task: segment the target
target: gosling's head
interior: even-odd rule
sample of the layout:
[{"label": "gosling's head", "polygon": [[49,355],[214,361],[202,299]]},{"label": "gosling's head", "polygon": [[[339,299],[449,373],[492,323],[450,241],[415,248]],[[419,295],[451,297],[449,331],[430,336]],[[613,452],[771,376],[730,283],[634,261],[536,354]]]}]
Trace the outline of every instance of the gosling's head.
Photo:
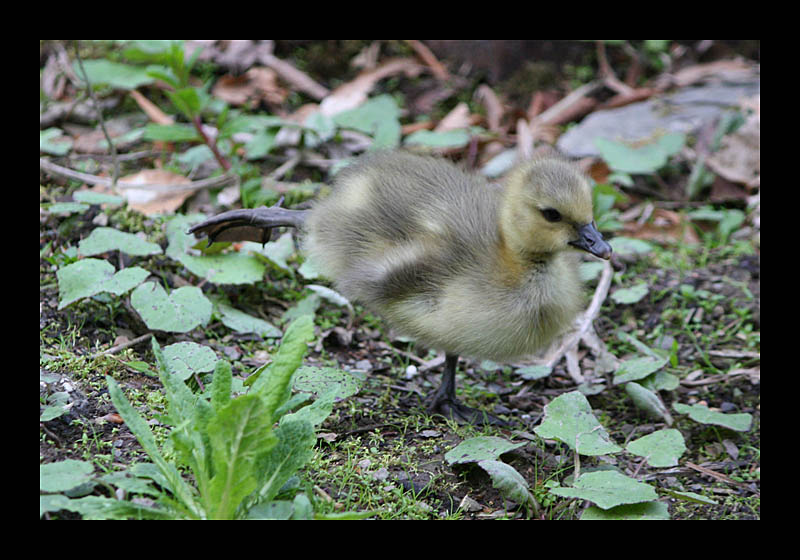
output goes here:
[{"label": "gosling's head", "polygon": [[550,158],[540,158],[520,166],[511,173],[506,181],[504,198],[501,211],[501,226],[505,240],[512,249],[522,254],[550,254],[574,247],[588,252],[603,259],[608,259],[613,251],[596,228],[593,221],[592,192],[590,182],[568,162]]}]

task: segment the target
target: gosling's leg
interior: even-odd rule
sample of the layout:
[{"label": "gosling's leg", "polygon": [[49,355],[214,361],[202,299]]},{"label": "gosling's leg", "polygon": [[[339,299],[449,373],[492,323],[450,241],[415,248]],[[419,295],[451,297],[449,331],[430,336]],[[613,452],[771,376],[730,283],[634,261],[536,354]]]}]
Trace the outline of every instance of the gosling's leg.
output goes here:
[{"label": "gosling's leg", "polygon": [[432,400],[428,407],[428,411],[439,413],[460,423],[479,424],[508,425],[508,423],[488,413],[465,406],[456,397],[456,382],[455,377],[458,359],[457,355],[446,354],[445,365],[440,386],[433,395]]},{"label": "gosling's leg", "polygon": [[270,240],[272,228],[283,226],[301,228],[304,224],[308,211],[286,209],[280,207],[282,199],[277,204],[271,207],[264,207],[252,209],[242,209],[225,212],[193,226],[187,231],[201,236],[207,236],[210,244],[216,241],[253,241],[264,244]]}]

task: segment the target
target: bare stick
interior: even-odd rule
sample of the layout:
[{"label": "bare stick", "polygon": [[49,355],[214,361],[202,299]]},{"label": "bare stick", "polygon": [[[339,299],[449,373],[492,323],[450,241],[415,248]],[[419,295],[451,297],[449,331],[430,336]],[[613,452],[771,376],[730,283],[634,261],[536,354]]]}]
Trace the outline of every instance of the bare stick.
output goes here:
[{"label": "bare stick", "polygon": [[106,128],[100,105],[93,91],[92,85],[86,72],[81,58],[79,52],[79,41],[75,40],[75,54],[79,64],[83,78],[86,84],[88,94],[96,108],[98,121],[108,144],[111,154],[114,167],[111,184],[112,189],[115,189],[119,173],[119,163],[117,157],[117,152],[116,147],[111,138]]},{"label": "bare stick", "polygon": [[[187,184],[171,185],[147,184],[128,184],[124,182],[117,184],[117,189],[126,189],[147,190],[161,192],[176,192],[189,191],[226,186],[234,183],[239,178],[234,174],[229,172],[222,175],[193,182]],[[40,169],[51,174],[81,181],[94,185],[112,186],[112,180],[107,178],[76,171],[56,164],[44,158],[40,158]]]}]

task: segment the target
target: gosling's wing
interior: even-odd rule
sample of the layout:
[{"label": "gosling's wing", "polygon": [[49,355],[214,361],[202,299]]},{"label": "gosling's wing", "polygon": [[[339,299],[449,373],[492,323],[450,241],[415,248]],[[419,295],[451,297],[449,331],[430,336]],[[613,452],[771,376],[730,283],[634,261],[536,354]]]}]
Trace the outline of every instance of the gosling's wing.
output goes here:
[{"label": "gosling's wing", "polygon": [[263,244],[269,241],[272,228],[283,226],[299,228],[303,226],[308,211],[292,210],[275,206],[252,209],[242,209],[225,212],[193,226],[189,229],[188,233],[198,234],[199,237],[208,236],[209,244],[218,241],[255,241]]}]

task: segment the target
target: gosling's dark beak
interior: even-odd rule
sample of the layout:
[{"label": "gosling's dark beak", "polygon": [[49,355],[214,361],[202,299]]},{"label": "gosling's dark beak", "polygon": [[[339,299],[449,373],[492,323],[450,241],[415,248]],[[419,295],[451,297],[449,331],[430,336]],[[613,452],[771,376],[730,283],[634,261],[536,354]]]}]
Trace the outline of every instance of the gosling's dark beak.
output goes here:
[{"label": "gosling's dark beak", "polygon": [[578,239],[568,243],[575,247],[588,252],[598,257],[608,260],[611,256],[612,250],[611,246],[604,240],[602,235],[597,229],[593,221],[578,228]]}]

